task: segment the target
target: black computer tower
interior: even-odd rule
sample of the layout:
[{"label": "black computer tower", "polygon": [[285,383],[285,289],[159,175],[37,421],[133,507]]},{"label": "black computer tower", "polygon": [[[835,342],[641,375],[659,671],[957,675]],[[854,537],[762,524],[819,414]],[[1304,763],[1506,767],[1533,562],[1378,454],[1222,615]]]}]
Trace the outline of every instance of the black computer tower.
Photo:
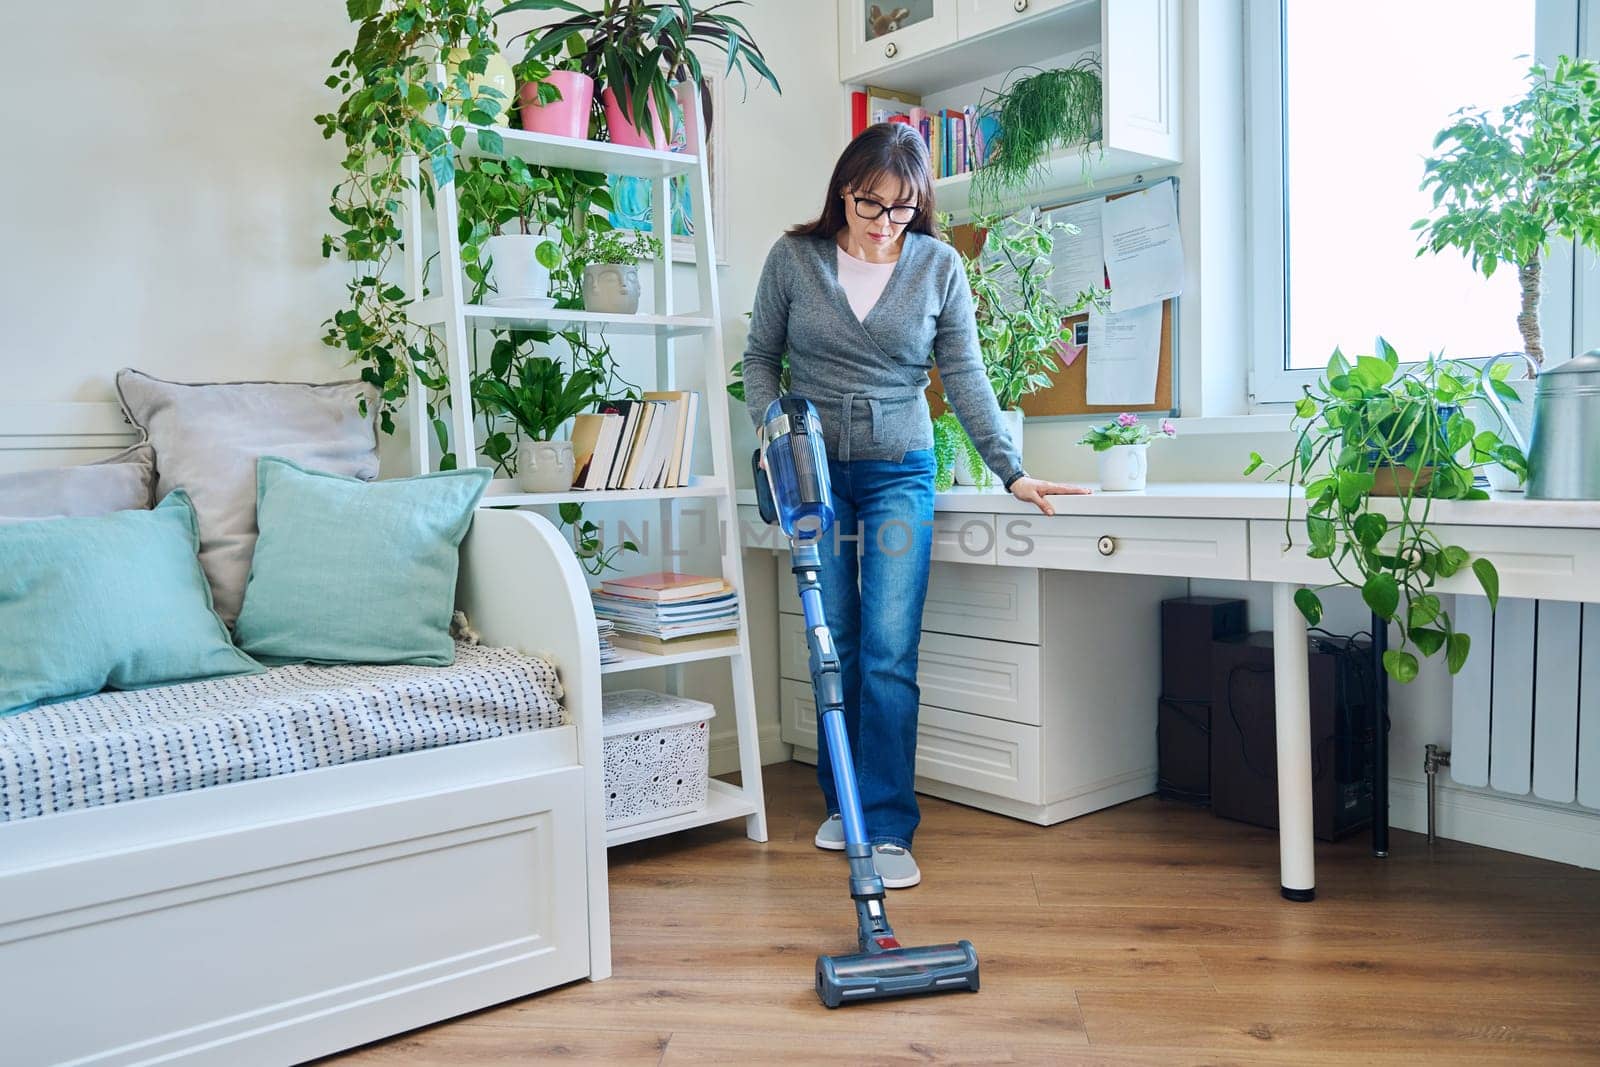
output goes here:
[{"label": "black computer tower", "polygon": [[[1370,825],[1375,680],[1369,643],[1311,638],[1309,651],[1314,833],[1319,840],[1335,840]],[[1278,823],[1276,735],[1272,634],[1255,633],[1216,642],[1213,654],[1211,739],[1211,805],[1216,815],[1274,829]]]}]

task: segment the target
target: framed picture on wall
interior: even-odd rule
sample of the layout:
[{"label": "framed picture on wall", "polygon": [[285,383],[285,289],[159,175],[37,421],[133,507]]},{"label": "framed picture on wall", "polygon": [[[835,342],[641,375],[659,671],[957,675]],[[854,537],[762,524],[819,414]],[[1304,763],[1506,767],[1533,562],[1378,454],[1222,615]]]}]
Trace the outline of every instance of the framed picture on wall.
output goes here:
[{"label": "framed picture on wall", "polygon": [[[725,98],[722,75],[705,72],[704,81],[710,101],[710,112],[706,135],[707,169],[709,183],[715,262],[726,265],[726,196],[724,128]],[[610,216],[611,223],[619,228],[648,231],[653,230],[652,213],[653,184],[650,179],[611,175],[609,184],[614,206]],[[672,199],[671,258],[674,262],[694,263],[694,224],[688,176],[681,175],[671,180]],[[680,122],[673,129],[673,150],[687,151],[687,136]]]}]

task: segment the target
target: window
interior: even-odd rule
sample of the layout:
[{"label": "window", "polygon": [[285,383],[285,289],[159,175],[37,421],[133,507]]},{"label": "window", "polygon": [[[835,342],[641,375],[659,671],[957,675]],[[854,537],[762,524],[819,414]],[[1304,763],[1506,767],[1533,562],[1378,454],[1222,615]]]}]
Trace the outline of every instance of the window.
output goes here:
[{"label": "window", "polygon": [[[1434,136],[1463,105],[1493,111],[1521,95],[1531,60],[1579,53],[1580,0],[1345,0],[1337,4],[1301,0],[1250,0],[1248,36],[1252,339],[1254,352],[1251,392],[1253,402],[1289,401],[1325,364],[1332,351],[1367,352],[1380,333],[1407,358],[1420,359],[1431,351],[1468,359],[1523,347],[1515,323],[1520,297],[1514,270],[1502,269],[1486,280],[1453,250],[1419,257],[1414,222],[1430,213],[1431,195],[1419,188]],[[1575,285],[1571,245],[1550,249],[1541,315],[1548,364],[1572,353]]]}]

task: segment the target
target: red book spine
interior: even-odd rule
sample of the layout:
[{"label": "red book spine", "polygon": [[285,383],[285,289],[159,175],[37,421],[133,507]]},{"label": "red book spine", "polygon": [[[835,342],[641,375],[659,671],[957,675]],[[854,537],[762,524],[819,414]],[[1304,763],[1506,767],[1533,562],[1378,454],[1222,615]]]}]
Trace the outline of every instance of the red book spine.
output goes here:
[{"label": "red book spine", "polygon": [[852,139],[862,133],[868,127],[868,98],[866,92],[856,91],[851,94]]}]

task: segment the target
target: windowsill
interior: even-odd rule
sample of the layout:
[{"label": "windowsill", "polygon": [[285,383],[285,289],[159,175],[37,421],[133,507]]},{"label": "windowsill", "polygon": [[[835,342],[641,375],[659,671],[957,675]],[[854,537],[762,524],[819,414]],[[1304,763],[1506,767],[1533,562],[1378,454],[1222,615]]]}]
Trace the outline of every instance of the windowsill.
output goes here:
[{"label": "windowsill", "polygon": [[1179,436],[1237,435],[1241,436],[1257,434],[1288,433],[1291,429],[1292,413],[1285,404],[1283,412],[1258,411],[1248,415],[1183,418],[1173,419],[1174,424]]}]

